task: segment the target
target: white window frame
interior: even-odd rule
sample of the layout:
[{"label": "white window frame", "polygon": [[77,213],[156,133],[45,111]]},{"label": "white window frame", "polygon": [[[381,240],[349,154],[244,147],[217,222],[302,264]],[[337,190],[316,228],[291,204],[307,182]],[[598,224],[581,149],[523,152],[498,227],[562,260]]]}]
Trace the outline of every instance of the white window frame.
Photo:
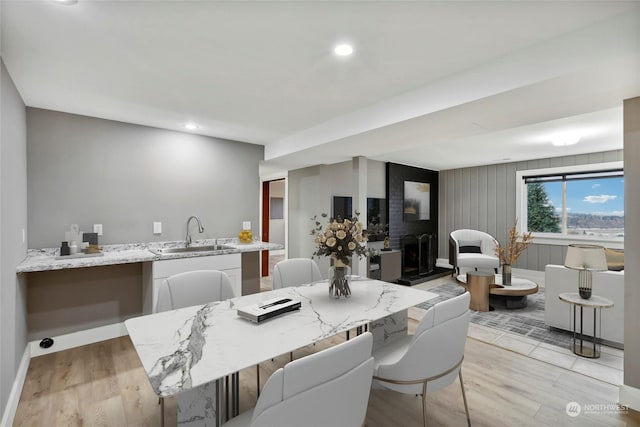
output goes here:
[{"label": "white window frame", "polygon": [[[587,172],[592,172],[623,168],[623,161],[613,162],[549,168],[516,171],[516,212],[518,219],[518,230],[521,234],[527,232],[527,193],[525,181],[525,177],[540,175]],[[539,244],[559,245],[578,244],[583,243],[600,245],[604,245],[611,248],[624,248],[624,238],[618,238],[596,239],[591,236],[584,236],[569,235],[557,233],[545,233],[535,232],[531,234],[534,238],[533,242]]]}]

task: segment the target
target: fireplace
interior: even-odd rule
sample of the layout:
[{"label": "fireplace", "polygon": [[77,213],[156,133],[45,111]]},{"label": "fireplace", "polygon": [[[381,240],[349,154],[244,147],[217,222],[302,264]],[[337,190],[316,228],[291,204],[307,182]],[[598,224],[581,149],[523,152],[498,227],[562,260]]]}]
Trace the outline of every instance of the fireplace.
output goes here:
[{"label": "fireplace", "polygon": [[427,275],[435,270],[435,234],[423,234],[421,235],[406,235],[401,237],[402,265],[402,278],[409,281],[413,279],[422,277]]}]

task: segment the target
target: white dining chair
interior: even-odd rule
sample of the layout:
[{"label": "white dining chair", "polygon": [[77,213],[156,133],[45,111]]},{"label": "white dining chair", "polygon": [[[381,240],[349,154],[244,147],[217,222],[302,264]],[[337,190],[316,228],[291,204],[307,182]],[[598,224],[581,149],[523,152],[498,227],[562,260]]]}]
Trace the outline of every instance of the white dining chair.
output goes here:
[{"label": "white dining chair", "polygon": [[[307,284],[322,280],[321,274],[317,264],[313,259],[307,258],[291,258],[279,262],[274,266],[273,275],[273,289],[296,286]],[[290,352],[290,360],[293,360],[293,352]],[[259,371],[257,379],[259,389]]]},{"label": "white dining chair", "polygon": [[313,259],[305,258],[291,258],[279,262],[274,266],[273,275],[273,289],[277,289],[285,287],[297,286],[323,280],[317,264]]},{"label": "white dining chair", "polygon": [[213,270],[196,270],[173,275],[163,280],[159,286],[157,303],[155,312],[159,312],[192,306],[205,304],[209,302],[226,300],[235,297],[231,282],[227,274],[221,271]]},{"label": "white dining chair", "polygon": [[[163,280],[159,287],[158,296],[155,312],[160,312],[198,305],[203,305],[210,302],[226,300],[235,297],[231,282],[227,274],[221,271],[213,270],[196,270],[173,275]],[[161,406],[161,426],[165,425],[164,413],[165,411],[164,398],[161,397],[159,402]]]},{"label": "white dining chair", "polygon": [[470,294],[466,292],[458,296],[439,303],[428,309],[413,335],[409,335],[375,351],[374,385],[403,393],[422,395],[423,424],[427,427],[426,394],[440,389],[453,383],[457,377],[459,378],[468,426],[470,426],[470,419],[461,370],[470,316],[469,304]]},{"label": "white dining chair", "polygon": [[325,427],[329,426],[344,427],[362,427],[366,415],[371,385],[371,376],[373,372],[373,359],[371,355],[373,337],[369,331],[346,342],[291,362],[274,372],[266,383],[254,409],[245,412],[225,423],[223,427],[290,427]]}]

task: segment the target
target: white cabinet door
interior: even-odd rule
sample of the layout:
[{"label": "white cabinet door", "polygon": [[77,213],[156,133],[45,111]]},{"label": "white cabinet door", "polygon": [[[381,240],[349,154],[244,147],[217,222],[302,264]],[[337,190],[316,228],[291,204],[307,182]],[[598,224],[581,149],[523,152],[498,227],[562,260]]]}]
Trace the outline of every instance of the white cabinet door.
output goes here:
[{"label": "white cabinet door", "polygon": [[241,253],[230,254],[185,258],[155,261],[151,263],[151,267],[146,281],[149,285],[144,293],[143,310],[144,314],[154,313],[157,302],[158,290],[162,280],[173,275],[189,271],[200,270],[217,270],[224,271],[229,277],[234,291],[234,295],[240,296],[242,287],[241,268]]}]

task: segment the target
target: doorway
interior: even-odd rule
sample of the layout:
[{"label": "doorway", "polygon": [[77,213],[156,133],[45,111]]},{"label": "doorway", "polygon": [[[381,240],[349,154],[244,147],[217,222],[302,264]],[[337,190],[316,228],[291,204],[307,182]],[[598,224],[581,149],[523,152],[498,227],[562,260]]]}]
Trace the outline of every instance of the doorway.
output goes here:
[{"label": "doorway", "polygon": [[[286,213],[285,178],[262,182],[262,231],[261,240],[266,242],[277,243],[285,246],[285,229]],[[261,267],[261,276],[265,277],[269,275],[274,263],[269,258],[282,257],[285,251],[262,251]]]}]

